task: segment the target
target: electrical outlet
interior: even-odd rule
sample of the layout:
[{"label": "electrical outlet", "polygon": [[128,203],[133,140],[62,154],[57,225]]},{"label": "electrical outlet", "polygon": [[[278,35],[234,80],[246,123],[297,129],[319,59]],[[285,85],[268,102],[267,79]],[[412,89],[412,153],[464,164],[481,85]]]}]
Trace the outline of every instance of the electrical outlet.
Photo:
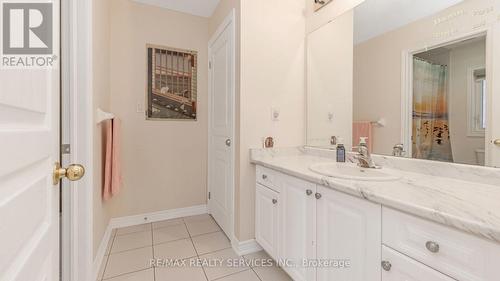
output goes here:
[{"label": "electrical outlet", "polygon": [[271,110],[271,115],[272,121],[279,121],[280,119],[280,109],[275,107],[272,107]]}]

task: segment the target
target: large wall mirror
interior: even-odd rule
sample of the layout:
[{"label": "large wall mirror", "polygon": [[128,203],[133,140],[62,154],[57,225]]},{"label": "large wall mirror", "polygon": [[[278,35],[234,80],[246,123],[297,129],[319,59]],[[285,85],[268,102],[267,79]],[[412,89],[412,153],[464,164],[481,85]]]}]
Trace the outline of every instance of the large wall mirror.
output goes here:
[{"label": "large wall mirror", "polygon": [[340,137],[348,148],[357,145],[360,137],[367,137],[371,153],[475,165],[500,166],[500,84],[500,46],[500,0],[366,0],[353,10],[337,18],[319,29],[308,34],[307,91],[307,145],[317,147],[334,148]]}]

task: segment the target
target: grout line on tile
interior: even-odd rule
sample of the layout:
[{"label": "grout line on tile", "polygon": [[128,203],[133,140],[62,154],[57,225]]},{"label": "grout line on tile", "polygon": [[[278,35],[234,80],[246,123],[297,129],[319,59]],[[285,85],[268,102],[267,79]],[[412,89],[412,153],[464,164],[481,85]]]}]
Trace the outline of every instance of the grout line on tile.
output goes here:
[{"label": "grout line on tile", "polygon": [[[154,237],[153,230],[153,226],[152,222],[150,226],[151,228],[151,242],[152,246],[151,244],[152,254],[152,259],[156,258],[155,257],[154,246]],[[153,281],[156,281],[156,269],[154,265],[154,263],[152,267],[153,269]]]},{"label": "grout line on tile", "polygon": [[151,247],[152,247],[151,245],[148,245],[144,246],[131,249],[129,249],[125,250],[112,253],[109,254],[109,256],[122,253],[132,251],[146,248]]},{"label": "grout line on tile", "polygon": [[254,269],[254,267],[250,267],[251,269],[260,281],[264,281],[263,280],[257,273]]},{"label": "grout line on tile", "polygon": [[[183,217],[184,226],[186,227],[186,228],[188,232],[189,238],[193,246],[193,247],[195,250],[197,256],[195,257],[198,259],[200,259],[200,257],[196,248],[192,239],[192,237],[189,231],[189,228],[188,228],[186,223]],[[209,281],[209,279],[206,273],[204,266],[201,266],[203,272],[207,281]]]},{"label": "grout line on tile", "polygon": [[217,250],[201,254],[201,256],[203,256],[215,253],[226,250],[231,249],[232,249],[232,247],[228,247],[226,248]]},{"label": "grout line on tile", "polygon": [[104,280],[104,278],[108,264],[112,249],[114,245],[114,243],[116,236],[116,232],[112,232],[113,236],[112,234],[111,244],[109,250],[109,251],[105,257],[105,263],[101,280]]},{"label": "grout line on tile", "polygon": [[153,267],[148,267],[150,268],[147,268],[139,270],[134,271],[121,274],[114,276],[112,276],[106,279],[103,279],[103,281],[105,280],[109,280],[114,278],[121,277],[127,275],[136,273],[149,270],[153,268],[154,269]]},{"label": "grout line on tile", "polygon": [[251,271],[250,267],[249,269],[243,270],[237,272],[231,273],[230,274],[219,277],[211,281],[215,281],[220,280],[224,278],[238,274],[243,272],[250,271]]},{"label": "grout line on tile", "polygon": [[194,238],[205,235],[213,234],[219,232],[223,232],[221,228],[220,230],[215,231],[202,234],[193,235],[192,238]]},{"label": "grout line on tile", "polygon": [[162,245],[170,243],[179,241],[183,240],[190,239],[190,237],[184,237],[186,238],[182,238],[169,241],[159,243],[155,244],[153,241],[153,247],[156,246]]},{"label": "grout line on tile", "polygon": [[143,230],[137,231],[126,233],[118,234],[118,230],[129,227],[139,226],[141,225],[145,225],[147,224],[152,225],[152,223],[144,223],[142,224],[129,226],[117,228],[116,230],[115,237],[118,236],[123,236],[127,235],[132,234],[143,232],[147,232],[152,230]]}]

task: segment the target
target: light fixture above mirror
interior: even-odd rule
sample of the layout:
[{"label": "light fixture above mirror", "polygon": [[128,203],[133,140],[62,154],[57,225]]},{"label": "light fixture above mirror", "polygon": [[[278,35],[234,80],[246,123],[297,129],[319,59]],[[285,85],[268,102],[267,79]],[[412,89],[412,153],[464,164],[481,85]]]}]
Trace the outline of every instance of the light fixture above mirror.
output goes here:
[{"label": "light fixture above mirror", "polygon": [[325,6],[331,2],[333,1],[331,0],[313,0],[314,2],[314,10],[317,11]]}]

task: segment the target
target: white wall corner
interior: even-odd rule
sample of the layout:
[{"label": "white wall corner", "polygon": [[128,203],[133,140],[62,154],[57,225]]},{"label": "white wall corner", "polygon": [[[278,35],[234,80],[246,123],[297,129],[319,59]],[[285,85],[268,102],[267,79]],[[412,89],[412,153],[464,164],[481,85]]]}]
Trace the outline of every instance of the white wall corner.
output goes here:
[{"label": "white wall corner", "polygon": [[232,242],[232,247],[233,249],[239,256],[251,254],[263,250],[263,248],[259,245],[255,239],[252,239],[240,242],[234,236]]}]

